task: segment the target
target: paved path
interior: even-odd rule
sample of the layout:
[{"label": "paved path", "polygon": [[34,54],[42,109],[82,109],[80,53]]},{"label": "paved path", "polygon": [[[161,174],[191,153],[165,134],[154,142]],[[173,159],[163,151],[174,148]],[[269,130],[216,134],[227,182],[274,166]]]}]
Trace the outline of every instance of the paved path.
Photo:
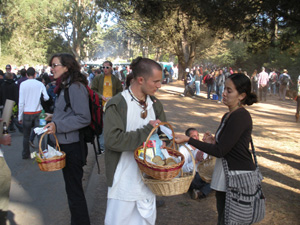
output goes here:
[{"label": "paved path", "polygon": [[[9,224],[12,225],[16,224],[21,225],[65,225],[69,224],[69,214],[62,173],[61,171],[49,172],[44,172],[40,171],[37,163],[32,159],[23,160],[21,156],[22,148],[22,143],[23,137],[21,133],[17,132],[12,134],[12,146],[3,146],[6,161],[12,172],[12,178],[10,196],[9,215],[8,213]],[[93,150],[90,145],[88,160],[88,164],[85,168],[84,179],[84,187],[87,188],[89,176],[95,163],[95,156]],[[32,147],[30,151],[34,151]]]}]

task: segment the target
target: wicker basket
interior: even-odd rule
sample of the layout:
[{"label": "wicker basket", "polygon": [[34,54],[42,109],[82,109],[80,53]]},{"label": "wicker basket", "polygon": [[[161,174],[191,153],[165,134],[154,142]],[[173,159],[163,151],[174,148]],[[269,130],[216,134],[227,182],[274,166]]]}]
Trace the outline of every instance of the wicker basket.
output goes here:
[{"label": "wicker basket", "polygon": [[145,178],[143,175],[142,178],[144,182],[153,193],[158,196],[170,196],[179,195],[187,192],[195,175],[195,169],[196,167],[194,158],[190,150],[188,149],[189,152],[192,157],[193,165],[193,172],[191,173],[182,173],[182,171],[181,170],[181,175],[179,178],[175,178],[169,181],[165,181],[157,180],[149,178]]},{"label": "wicker basket", "polygon": [[146,147],[149,141],[151,136],[156,129],[161,125],[165,125],[169,126],[172,131],[173,138],[175,135],[172,127],[169,123],[165,122],[162,122],[154,127],[150,133],[146,141],[145,146],[145,147],[142,146],[138,147],[135,151],[134,156],[140,170],[151,177],[158,180],[171,180],[176,177],[179,173],[184,163],[184,157],[180,152],[175,150],[175,142],[174,137],[172,141],[172,146],[170,147],[166,147],[164,148],[168,151],[169,155],[177,157],[181,157],[181,162],[173,165],[165,166],[160,166],[153,164],[150,163],[146,161],[146,157],[144,157],[144,159],[139,158],[138,153],[139,150],[142,149],[144,150],[144,155],[146,155],[147,148]]},{"label": "wicker basket", "polygon": [[201,179],[207,183],[210,183],[212,178],[212,175],[214,170],[216,159],[216,158],[212,156],[208,156],[207,158],[198,164],[197,170]]},{"label": "wicker basket", "polygon": [[66,161],[66,154],[60,150],[60,149],[56,135],[54,133],[53,136],[55,137],[56,143],[56,150],[60,151],[63,155],[61,156],[57,156],[49,158],[45,158],[42,149],[42,140],[47,133],[48,132],[46,132],[42,134],[42,135],[39,142],[39,153],[36,158],[36,160],[38,163],[39,167],[41,171],[54,171],[59,170],[65,167]]}]

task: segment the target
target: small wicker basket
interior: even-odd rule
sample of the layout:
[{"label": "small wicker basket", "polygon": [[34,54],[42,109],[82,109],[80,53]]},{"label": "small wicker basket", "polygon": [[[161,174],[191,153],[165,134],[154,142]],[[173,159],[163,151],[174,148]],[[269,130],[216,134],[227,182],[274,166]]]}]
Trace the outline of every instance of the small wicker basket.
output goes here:
[{"label": "small wicker basket", "polygon": [[212,156],[208,156],[205,160],[201,161],[198,165],[197,170],[201,179],[207,183],[210,183],[212,178],[212,175],[214,170],[216,159],[216,158]]},{"label": "small wicker basket", "polygon": [[47,132],[46,132],[42,134],[42,135],[39,142],[39,152],[36,158],[36,160],[38,163],[39,167],[41,171],[54,171],[59,170],[65,167],[66,161],[66,155],[62,150],[61,152],[60,147],[58,141],[58,140],[55,134],[53,134],[54,137],[56,141],[56,147],[55,149],[59,151],[64,155],[60,156],[57,156],[49,158],[45,158],[42,149],[42,141]]},{"label": "small wicker basket", "polygon": [[193,172],[191,173],[182,173],[182,169],[181,172],[180,177],[167,181],[155,180],[156,179],[147,178],[142,175],[142,179],[144,182],[153,193],[158,196],[171,196],[183,194],[187,192],[195,175],[196,166],[194,158],[190,150],[188,149],[187,149],[192,157],[193,165]]},{"label": "small wicker basket", "polygon": [[145,147],[141,146],[136,149],[134,153],[134,155],[135,159],[138,164],[140,170],[149,176],[155,179],[160,180],[171,180],[178,175],[184,163],[184,157],[180,152],[173,149],[175,146],[175,142],[174,137],[173,139],[171,147],[165,147],[165,148],[171,156],[180,157],[181,157],[181,162],[173,165],[165,166],[160,166],[153,164],[150,163],[146,161],[146,157],[144,157],[144,159],[139,158],[138,153],[139,149],[143,149],[145,156],[147,150],[146,146],[147,146],[151,136],[157,128],[161,125],[165,125],[169,126],[172,131],[172,133],[173,137],[175,136],[174,133],[172,126],[168,123],[166,122],[162,122],[154,127],[150,133],[146,141],[145,146]]}]

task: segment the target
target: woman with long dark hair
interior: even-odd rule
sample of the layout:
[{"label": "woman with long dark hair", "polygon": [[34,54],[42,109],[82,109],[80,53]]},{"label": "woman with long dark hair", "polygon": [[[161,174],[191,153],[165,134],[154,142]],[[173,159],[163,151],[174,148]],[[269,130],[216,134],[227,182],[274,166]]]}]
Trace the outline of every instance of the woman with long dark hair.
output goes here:
[{"label": "woman with long dark hair", "polygon": [[[68,201],[71,214],[71,225],[86,225],[90,224],[89,215],[82,185],[83,169],[87,150],[87,146],[80,143],[79,134],[80,129],[90,124],[91,118],[89,108],[89,103],[88,92],[86,88],[87,83],[88,83],[86,78],[80,71],[80,66],[76,60],[72,55],[65,53],[60,53],[52,56],[49,62],[54,79],[59,79],[59,83],[55,90],[57,97],[55,103],[55,107],[51,123],[48,123],[44,128],[48,128],[48,132],[56,134],[61,150],[66,153],[66,166],[63,170],[63,174]],[[68,91],[70,104],[67,108],[65,97],[66,91]]]},{"label": "woman with long dark hair", "polygon": [[217,157],[212,179],[211,184],[212,189],[216,190],[216,194],[218,217],[218,224],[224,224],[224,212],[225,208],[226,186],[225,175],[221,157],[225,158],[228,164],[229,170],[239,174],[246,173],[255,170],[255,165],[253,162],[251,153],[249,150],[249,144],[251,139],[252,127],[252,119],[250,114],[244,107],[244,105],[251,105],[257,102],[257,95],[251,92],[251,81],[247,76],[241,73],[237,73],[229,76],[225,83],[225,89],[223,93],[223,103],[228,107],[229,111],[223,117],[220,125],[215,135],[215,137],[209,133],[205,133],[203,141],[201,141],[182,135],[177,135],[175,140],[177,143],[181,143],[185,142],[210,155]]}]

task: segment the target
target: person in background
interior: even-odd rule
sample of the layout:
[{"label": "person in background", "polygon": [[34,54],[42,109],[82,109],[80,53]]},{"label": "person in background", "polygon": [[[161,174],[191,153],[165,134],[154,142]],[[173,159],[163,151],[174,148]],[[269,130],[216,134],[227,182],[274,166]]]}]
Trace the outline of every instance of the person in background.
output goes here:
[{"label": "person in background", "polygon": [[201,81],[201,75],[199,70],[198,68],[195,72],[195,80],[196,94],[198,96],[200,96],[200,91],[201,87],[200,89]]},{"label": "person in background", "polygon": [[226,197],[226,184],[224,170],[222,163],[222,157],[228,162],[229,172],[233,169],[235,173],[240,174],[255,170],[255,165],[253,161],[251,153],[249,149],[253,125],[251,115],[243,105],[251,105],[257,102],[257,98],[256,94],[251,92],[251,83],[249,78],[243,74],[233,74],[225,81],[225,89],[223,93],[223,103],[228,107],[229,112],[225,113],[222,119],[219,127],[214,136],[209,133],[205,133],[202,141],[183,135],[177,134],[175,136],[175,141],[180,144],[185,142],[210,155],[217,157],[211,183],[211,188],[216,190],[216,197],[218,216],[218,224],[224,224],[225,199]]},{"label": "person in background", "polygon": [[215,72],[216,71],[212,71],[212,72],[207,74],[206,76],[207,76],[205,81],[207,86],[207,99],[211,99],[211,94],[215,80],[214,82]]},{"label": "person in background", "polygon": [[279,100],[285,101],[286,94],[287,88],[290,82],[291,84],[292,82],[290,76],[288,73],[287,69],[284,69],[282,74],[279,77],[279,84],[280,82],[279,91]]},{"label": "person in background", "polygon": [[220,69],[219,72],[219,74],[217,78],[216,79],[216,83],[217,87],[216,92],[218,96],[218,103],[221,103],[222,101],[222,97],[224,89],[225,81],[225,76],[222,69]]},{"label": "person in background", "polygon": [[188,95],[189,93],[193,99],[194,98],[196,97],[194,95],[195,91],[195,87],[194,89],[195,83],[195,81],[193,73],[190,72],[189,68],[186,68],[186,75],[184,81],[185,86],[184,93],[179,95],[183,97],[184,97]]},{"label": "person in background", "polygon": [[[184,146],[180,146],[179,150],[184,156],[185,162],[182,168],[183,172],[193,172],[194,167],[193,164],[192,157],[188,151],[188,148],[191,152],[195,160],[196,166],[207,157],[207,154],[199,150],[193,146],[186,143]],[[195,176],[189,188],[191,192],[192,199],[196,200],[197,199],[201,199],[206,197],[211,191],[210,184],[202,180],[198,172],[197,171],[195,175]],[[188,128],[185,133],[186,136],[189,137],[199,140],[199,135],[198,131],[194,128]]]},{"label": "person in background", "polygon": [[27,75],[28,79],[22,82],[20,86],[19,97],[19,104],[18,120],[20,124],[23,124],[23,146],[22,159],[30,159],[30,154],[29,141],[31,130],[32,128],[39,127],[39,117],[42,110],[40,99],[42,94],[45,101],[49,99],[46,89],[42,82],[35,79],[35,75],[36,73],[34,67],[29,67],[27,70]]},{"label": "person in background", "polygon": [[[113,69],[112,64],[110,61],[105,61],[102,66],[103,72],[100,76],[96,76],[93,80],[91,87],[91,89],[95,91],[99,96],[100,99],[102,99],[102,106],[105,107],[105,104],[114,96],[120,92],[123,91],[123,87],[121,82],[118,77],[112,74]],[[105,152],[105,147],[104,143],[105,143],[103,132],[99,138],[100,147],[101,151]],[[105,114],[103,117],[103,122],[104,120]]]},{"label": "person in background", "polygon": [[278,75],[275,70],[274,68],[270,73],[269,76],[270,89],[270,93],[273,93],[274,97],[277,93],[277,87],[278,79]]},{"label": "person in background", "polygon": [[258,76],[256,68],[252,74],[250,80],[251,78],[251,89],[252,87],[251,91],[257,94],[258,94],[258,84],[257,80],[258,82]]},{"label": "person in background", "polygon": [[18,78],[17,84],[19,88],[20,86],[20,84],[24,81],[28,79],[27,76],[26,71],[27,70],[23,68],[23,70],[22,68],[20,72],[21,76],[19,80]]},{"label": "person in background", "polygon": [[[3,135],[0,139],[0,188],[0,225],[6,225],[7,215],[8,210],[9,206],[9,196],[11,181],[11,172],[5,160],[3,151],[1,147],[1,145],[11,145],[11,136],[12,135],[8,134],[7,135]],[[1,117],[0,121],[2,121]]]},{"label": "person in background", "polygon": [[[11,100],[15,102],[15,104],[18,104],[19,95],[19,91],[18,86],[13,79],[13,74],[11,73],[7,73],[6,76],[6,78],[2,84],[0,90],[0,105],[6,106],[5,105],[5,103],[7,99]],[[11,133],[16,131],[15,124],[18,122],[14,120],[14,116],[12,113],[11,120],[11,121],[9,125],[8,132]]]},{"label": "person in background", "polygon": [[297,103],[296,113],[295,118],[296,116],[296,122],[300,121],[299,120],[300,104],[300,76],[299,74],[297,81],[297,95],[296,99]]},{"label": "person in background", "polygon": [[258,74],[258,84],[259,96],[259,100],[262,101],[266,102],[268,88],[269,82],[269,77],[268,73],[265,72],[265,68],[263,66],[262,69],[261,73]]},{"label": "person in background", "polygon": [[[49,62],[49,65],[55,79],[60,79],[61,81],[56,90],[57,98],[56,98],[54,111],[51,122],[45,125],[45,129],[48,129],[47,133],[56,134],[61,151],[66,152],[66,165],[62,170],[65,183],[65,188],[67,195],[69,208],[71,215],[71,225],[90,225],[90,220],[87,205],[82,185],[83,171],[83,167],[86,163],[87,149],[87,144],[80,140],[79,130],[89,125],[91,121],[91,117],[89,107],[89,98],[86,86],[88,82],[85,75],[80,72],[80,66],[75,57],[70,54],[64,53],[53,54]],[[70,107],[66,107],[65,95],[65,91],[69,91]],[[53,144],[55,141],[52,136],[51,136]]]},{"label": "person in background", "polygon": [[106,105],[106,114],[104,124],[105,148],[106,146],[105,157],[106,176],[108,185],[107,206],[105,217],[105,225],[112,225],[134,224],[139,225],[154,225],[156,218],[156,205],[155,196],[145,184],[142,180],[139,168],[134,158],[134,152],[138,146],[142,145],[146,140],[154,126],[162,121],[166,121],[166,117],[162,105],[159,100],[154,97],[155,92],[161,87],[162,69],[158,63],[150,59],[139,57],[132,61],[131,66],[133,76],[128,89],[127,89],[113,97]]},{"label": "person in background", "polygon": [[13,80],[16,81],[17,81],[17,78],[16,74],[12,72],[12,68],[11,65],[7,64],[9,65],[6,65],[6,69],[5,67],[6,71],[6,73],[4,75],[4,79],[6,79],[6,74],[8,73],[12,73],[13,77]]}]

